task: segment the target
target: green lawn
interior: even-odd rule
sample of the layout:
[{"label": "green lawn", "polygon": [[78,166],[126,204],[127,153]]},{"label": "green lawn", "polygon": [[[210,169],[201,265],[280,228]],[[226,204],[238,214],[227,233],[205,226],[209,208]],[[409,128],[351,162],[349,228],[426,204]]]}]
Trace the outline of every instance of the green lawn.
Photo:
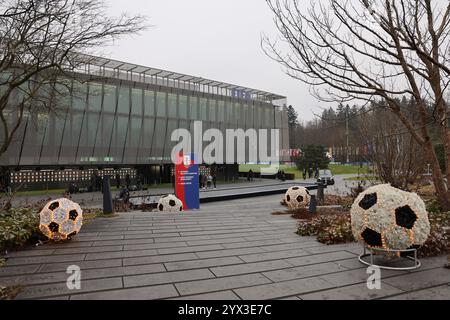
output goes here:
[{"label": "green lawn", "polygon": [[369,170],[367,166],[363,166],[362,169],[360,166],[350,165],[340,165],[330,164],[328,168],[332,171],[333,175],[354,174],[368,174]]},{"label": "green lawn", "polygon": [[[361,166],[349,165],[334,165],[330,164],[328,168],[332,171],[333,175],[354,174],[359,174],[361,175],[370,173],[368,167],[359,168]],[[251,170],[256,173],[260,173],[261,168],[268,168],[270,165],[252,165],[246,164],[244,165],[240,165],[239,170],[240,172],[245,173],[249,172]],[[284,171],[287,173],[294,173],[297,180],[298,179],[302,178],[302,173],[297,168],[293,167],[289,167],[285,165],[279,165],[279,169]]]}]

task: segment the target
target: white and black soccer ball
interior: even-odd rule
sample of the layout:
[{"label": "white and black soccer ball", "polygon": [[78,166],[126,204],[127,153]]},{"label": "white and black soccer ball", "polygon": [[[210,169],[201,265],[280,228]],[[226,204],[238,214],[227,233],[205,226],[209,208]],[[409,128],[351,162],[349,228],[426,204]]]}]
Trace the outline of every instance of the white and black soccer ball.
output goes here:
[{"label": "white and black soccer ball", "polygon": [[83,213],[81,208],[77,203],[65,198],[51,201],[40,211],[40,230],[45,236],[51,240],[58,241],[69,240],[79,233],[83,222]]},{"label": "white and black soccer ball", "polygon": [[158,211],[163,212],[178,212],[183,211],[183,205],[182,201],[175,196],[173,195],[169,195],[164,197],[163,197],[159,200],[157,208],[158,208]]},{"label": "white and black soccer ball", "polygon": [[309,191],[304,187],[299,186],[295,186],[290,188],[289,188],[285,195],[285,202],[289,208],[293,209],[298,208],[305,207],[309,205],[311,198]]},{"label": "white and black soccer ball", "polygon": [[426,207],[422,199],[416,194],[403,191],[386,184],[382,184],[369,188],[358,196],[351,208],[351,222],[353,235],[356,239],[370,248],[381,248],[391,250],[402,250],[418,248],[425,243],[430,234],[430,224]]}]

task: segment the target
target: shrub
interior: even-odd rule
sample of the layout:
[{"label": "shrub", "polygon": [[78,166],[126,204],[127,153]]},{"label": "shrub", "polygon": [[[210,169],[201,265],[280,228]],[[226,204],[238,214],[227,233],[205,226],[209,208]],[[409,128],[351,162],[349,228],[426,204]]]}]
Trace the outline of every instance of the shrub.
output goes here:
[{"label": "shrub", "polygon": [[12,287],[0,287],[0,300],[12,300],[21,292],[23,288],[20,286],[14,286]]},{"label": "shrub", "polygon": [[35,207],[25,207],[21,208],[12,208],[8,210],[4,210],[0,211],[0,252],[13,248],[21,247],[29,241],[33,239],[37,241],[43,238],[42,237],[39,228],[39,210]]},{"label": "shrub", "polygon": [[317,236],[317,241],[328,245],[335,244],[354,242],[353,233],[352,235],[350,214],[347,212],[339,212],[322,215],[320,215],[308,220],[301,220],[299,223],[297,234],[304,236]]},{"label": "shrub", "polygon": [[431,232],[430,236],[424,245],[420,248],[418,252],[420,257],[424,257],[437,256],[445,254],[450,252],[450,212],[433,212],[435,213],[430,213],[429,217],[431,226]]}]

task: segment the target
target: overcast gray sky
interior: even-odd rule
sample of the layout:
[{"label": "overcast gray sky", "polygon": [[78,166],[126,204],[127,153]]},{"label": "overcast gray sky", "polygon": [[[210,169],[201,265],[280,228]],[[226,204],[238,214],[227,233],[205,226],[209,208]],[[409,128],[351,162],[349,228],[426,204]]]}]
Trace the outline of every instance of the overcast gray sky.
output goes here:
[{"label": "overcast gray sky", "polygon": [[313,118],[313,112],[320,112],[319,105],[323,105],[309,94],[308,86],[285,75],[281,66],[267,57],[260,48],[261,34],[265,33],[273,38],[277,36],[277,31],[273,22],[271,13],[264,0],[111,0],[106,0],[113,15],[117,15],[121,12],[146,15],[153,26],[139,36],[129,37],[116,42],[114,46],[105,50],[108,57],[133,63],[179,72],[267,91],[287,96],[288,102],[297,108],[300,120],[309,120]]}]

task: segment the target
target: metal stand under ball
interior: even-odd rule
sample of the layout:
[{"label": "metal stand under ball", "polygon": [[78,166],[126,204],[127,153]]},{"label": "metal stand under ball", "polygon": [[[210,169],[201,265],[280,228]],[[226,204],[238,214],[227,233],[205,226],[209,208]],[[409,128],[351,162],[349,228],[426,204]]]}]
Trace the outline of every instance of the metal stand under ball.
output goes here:
[{"label": "metal stand under ball", "polygon": [[[404,271],[413,270],[417,269],[421,267],[421,263],[418,257],[417,253],[417,249],[395,250],[390,250],[378,248],[369,248],[364,245],[364,252],[359,257],[359,261],[363,264],[369,266],[377,267],[381,269],[389,270]],[[413,253],[413,257],[408,255],[403,258],[413,261],[414,265],[410,267],[392,267],[374,264],[374,252],[391,253],[395,252],[398,253]],[[368,262],[363,259],[368,257],[370,257],[370,262]],[[369,252],[371,253],[367,253],[367,249]]]}]

